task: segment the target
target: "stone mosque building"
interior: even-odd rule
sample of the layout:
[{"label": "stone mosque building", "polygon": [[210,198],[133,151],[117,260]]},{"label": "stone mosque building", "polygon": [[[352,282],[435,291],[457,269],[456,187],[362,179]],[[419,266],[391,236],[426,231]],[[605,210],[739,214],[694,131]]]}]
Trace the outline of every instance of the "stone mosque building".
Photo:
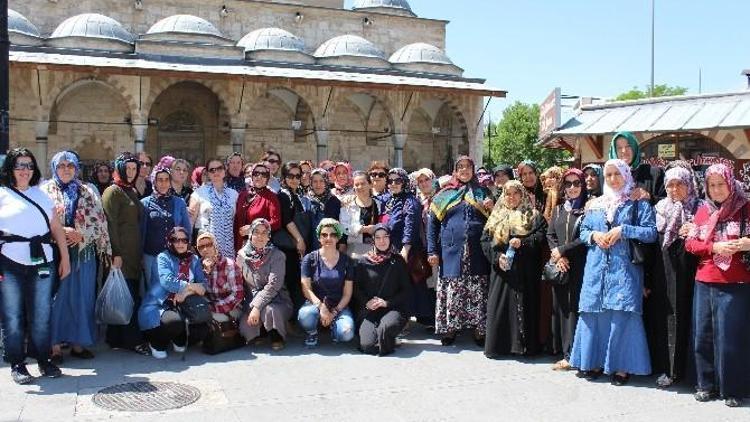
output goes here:
[{"label": "stone mosque building", "polygon": [[481,160],[482,118],[486,97],[503,97],[506,92],[486,86],[484,80],[465,78],[462,70],[445,53],[447,21],[418,17],[405,0],[357,0],[351,11],[339,0],[10,0],[9,11],[11,102],[11,147],[22,145],[32,148],[41,160],[62,149],[76,149],[84,160],[111,160],[119,151],[145,151],[156,157],[169,153],[201,164],[208,158],[238,151],[255,160],[265,149],[277,149],[285,160],[316,159],[348,160],[361,169],[377,158],[408,169],[427,167],[446,173],[455,155],[468,154]]}]

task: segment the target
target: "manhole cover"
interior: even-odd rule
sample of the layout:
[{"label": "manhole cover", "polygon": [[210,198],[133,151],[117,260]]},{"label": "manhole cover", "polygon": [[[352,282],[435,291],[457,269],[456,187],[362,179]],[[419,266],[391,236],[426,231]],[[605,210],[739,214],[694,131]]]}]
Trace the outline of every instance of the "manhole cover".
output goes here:
[{"label": "manhole cover", "polygon": [[101,390],[93,396],[93,402],[98,406],[110,410],[136,412],[153,412],[179,408],[189,405],[197,401],[201,395],[200,390],[190,385],[168,382],[137,382],[112,386]]}]

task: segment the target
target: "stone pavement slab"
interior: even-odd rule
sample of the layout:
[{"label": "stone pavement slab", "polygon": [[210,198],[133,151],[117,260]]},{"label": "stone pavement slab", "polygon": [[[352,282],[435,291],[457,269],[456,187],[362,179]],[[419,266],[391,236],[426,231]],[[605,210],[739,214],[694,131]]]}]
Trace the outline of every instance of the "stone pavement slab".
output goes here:
[{"label": "stone pavement slab", "polygon": [[[404,421],[649,421],[711,422],[718,421],[750,421],[750,407],[729,409],[722,402],[698,403],[692,397],[690,388],[684,387],[664,391],[654,387],[654,377],[636,377],[625,387],[612,387],[606,377],[590,382],[576,378],[574,372],[551,371],[552,358],[488,360],[469,338],[460,338],[454,347],[442,347],[436,339],[413,333],[392,356],[379,358],[358,353],[352,345],[333,345],[323,338],[319,349],[305,350],[299,338],[291,338],[287,348],[273,353],[268,346],[251,346],[215,356],[204,355],[197,350],[189,350],[184,361],[174,352],[164,361],[99,346],[95,360],[85,361],[67,358],[63,366],[65,376],[59,379],[40,379],[33,385],[19,386],[12,383],[7,365],[0,367],[0,421],[222,421],[306,421],[315,420]],[[93,404],[92,397],[100,389],[121,383],[147,380],[180,382],[200,388],[202,395],[198,401],[181,409],[150,413],[108,411]],[[35,363],[28,365],[32,374],[37,374]]]}]

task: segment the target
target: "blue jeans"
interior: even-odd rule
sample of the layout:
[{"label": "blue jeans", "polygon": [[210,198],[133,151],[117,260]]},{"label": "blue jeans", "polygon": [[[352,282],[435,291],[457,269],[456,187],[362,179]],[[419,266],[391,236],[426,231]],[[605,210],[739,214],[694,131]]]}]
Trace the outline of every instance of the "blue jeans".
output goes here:
[{"label": "blue jeans", "polygon": [[[351,311],[347,307],[337,315],[331,325],[332,338],[336,342],[348,342],[352,340],[354,336],[354,322]],[[298,321],[302,329],[309,334],[313,334],[317,333],[320,317],[319,309],[307,300],[304,305],[300,308],[298,315]]]},{"label": "blue jeans", "polygon": [[746,360],[750,352],[750,330],[747,319],[750,314],[750,284],[721,284],[696,281],[694,293],[694,347],[698,389],[704,391],[718,391],[724,399],[729,397],[742,398],[750,393],[747,382],[750,377],[750,363]]},{"label": "blue jeans", "polygon": [[[52,288],[56,275],[53,264],[50,276],[46,278],[41,278],[36,267],[22,265],[9,260],[1,256],[4,273],[4,278],[0,283],[0,311],[2,315],[2,325],[4,338],[5,360],[12,365],[23,363],[27,355],[34,357],[40,362],[48,361],[51,346],[50,333],[50,319],[52,299]],[[30,339],[28,354],[24,345],[27,335]]]}]

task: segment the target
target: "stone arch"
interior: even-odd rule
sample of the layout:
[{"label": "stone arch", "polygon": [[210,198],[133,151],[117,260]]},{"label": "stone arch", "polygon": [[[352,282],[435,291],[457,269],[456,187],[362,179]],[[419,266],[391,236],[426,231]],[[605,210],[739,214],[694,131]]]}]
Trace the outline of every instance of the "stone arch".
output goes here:
[{"label": "stone arch", "polygon": [[[450,172],[454,159],[459,155],[469,155],[470,151],[469,128],[463,111],[455,100],[447,96],[438,96],[434,97],[422,97],[407,118],[405,125],[407,129],[407,140],[404,153],[404,162],[420,161],[409,156],[416,153],[421,157],[428,155],[431,149],[431,156],[430,167],[437,173],[446,174]],[[432,147],[428,150],[428,154],[422,154],[431,139]],[[424,127],[426,122],[430,122],[429,133],[426,132]],[[427,164],[426,158],[420,158]],[[413,146],[415,140],[419,145]]]},{"label": "stone arch", "polygon": [[315,159],[316,155],[317,135],[317,120],[312,106],[300,92],[289,87],[283,86],[269,85],[255,91],[255,95],[243,102],[243,113],[246,123],[244,154],[251,159],[261,156],[265,150],[272,149],[280,153],[284,161],[310,159]]},{"label": "stone arch", "polygon": [[90,83],[99,83],[105,85],[117,94],[121,100],[126,104],[131,118],[138,114],[138,103],[128,88],[120,83],[117,78],[104,75],[99,75],[95,74],[84,76],[66,73],[55,73],[55,77],[63,76],[64,79],[55,80],[52,86],[42,98],[42,104],[39,108],[40,119],[50,119],[55,106],[60,100],[80,86]]},{"label": "stone arch", "polygon": [[175,78],[152,78],[150,81],[150,87],[149,92],[143,101],[141,108],[143,116],[150,116],[152,108],[156,100],[166,91],[176,85],[188,82],[198,84],[203,86],[214,94],[219,101],[219,116],[223,124],[229,128],[234,127],[237,123],[235,114],[230,111],[230,107],[232,96],[226,83],[222,81],[203,79]]}]

